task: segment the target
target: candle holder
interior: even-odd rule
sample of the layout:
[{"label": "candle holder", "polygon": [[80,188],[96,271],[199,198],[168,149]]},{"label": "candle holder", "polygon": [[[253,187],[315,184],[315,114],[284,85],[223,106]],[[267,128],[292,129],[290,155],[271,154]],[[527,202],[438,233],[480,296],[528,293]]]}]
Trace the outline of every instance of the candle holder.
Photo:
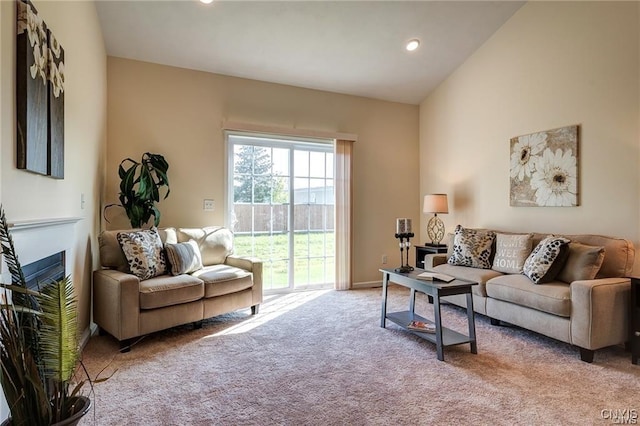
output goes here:
[{"label": "candle holder", "polygon": [[[394,237],[400,240],[399,244],[401,257],[401,267],[395,268],[395,272],[403,273],[407,273],[412,271],[415,269],[409,265],[409,250],[411,245],[410,238],[414,237],[414,233],[409,232],[407,233],[396,233]],[[405,261],[405,250],[406,252],[406,264]]]}]

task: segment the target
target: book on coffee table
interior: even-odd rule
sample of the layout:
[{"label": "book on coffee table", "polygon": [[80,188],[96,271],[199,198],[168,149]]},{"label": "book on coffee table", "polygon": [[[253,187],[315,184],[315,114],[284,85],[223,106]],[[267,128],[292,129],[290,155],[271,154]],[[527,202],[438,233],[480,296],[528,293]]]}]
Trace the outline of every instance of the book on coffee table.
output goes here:
[{"label": "book on coffee table", "polygon": [[434,272],[426,271],[422,273],[421,273],[416,276],[416,278],[423,280],[438,280],[446,282],[450,282],[454,280],[456,278],[454,277],[446,274]]},{"label": "book on coffee table", "polygon": [[413,320],[407,326],[408,329],[422,332],[431,333],[435,333],[436,329],[435,324],[425,322],[421,321]]}]

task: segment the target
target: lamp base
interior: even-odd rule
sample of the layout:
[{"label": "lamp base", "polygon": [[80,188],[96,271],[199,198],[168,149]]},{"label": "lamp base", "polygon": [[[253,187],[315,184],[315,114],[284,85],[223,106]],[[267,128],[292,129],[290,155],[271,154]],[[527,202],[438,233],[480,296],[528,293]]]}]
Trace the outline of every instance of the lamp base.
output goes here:
[{"label": "lamp base", "polygon": [[443,238],[444,238],[445,230],[444,224],[440,218],[435,214],[429,221],[427,225],[427,235],[430,240],[432,245],[439,245]]},{"label": "lamp base", "polygon": [[395,272],[402,273],[408,273],[414,270],[414,268],[408,265],[404,265],[398,268],[395,268]]}]

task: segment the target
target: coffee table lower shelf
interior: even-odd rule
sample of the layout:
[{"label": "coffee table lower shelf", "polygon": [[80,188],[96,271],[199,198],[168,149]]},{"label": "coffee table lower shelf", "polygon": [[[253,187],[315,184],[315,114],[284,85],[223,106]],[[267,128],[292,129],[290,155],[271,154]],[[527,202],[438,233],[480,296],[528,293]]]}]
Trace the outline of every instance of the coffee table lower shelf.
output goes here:
[{"label": "coffee table lower shelf", "polygon": [[[407,326],[411,321],[416,320],[432,324],[435,324],[434,321],[427,319],[409,311],[403,311],[399,312],[387,313],[386,318],[406,330],[430,342],[437,344],[437,330],[433,333],[423,332],[407,328]],[[470,337],[445,327],[441,327],[442,335],[442,346],[451,346],[469,343],[473,341],[469,338]]]}]

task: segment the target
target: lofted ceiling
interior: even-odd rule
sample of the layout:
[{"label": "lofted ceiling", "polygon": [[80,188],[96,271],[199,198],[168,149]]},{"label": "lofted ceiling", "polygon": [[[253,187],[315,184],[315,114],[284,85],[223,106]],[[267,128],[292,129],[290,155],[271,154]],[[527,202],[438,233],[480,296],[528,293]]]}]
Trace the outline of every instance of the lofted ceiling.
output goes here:
[{"label": "lofted ceiling", "polygon": [[[207,6],[196,0],[162,1],[133,1],[98,0],[97,8],[108,55],[232,76],[417,105],[463,62],[525,3],[515,1],[215,1]],[[406,42],[417,37],[421,42],[420,48],[412,53],[404,49]]]}]

